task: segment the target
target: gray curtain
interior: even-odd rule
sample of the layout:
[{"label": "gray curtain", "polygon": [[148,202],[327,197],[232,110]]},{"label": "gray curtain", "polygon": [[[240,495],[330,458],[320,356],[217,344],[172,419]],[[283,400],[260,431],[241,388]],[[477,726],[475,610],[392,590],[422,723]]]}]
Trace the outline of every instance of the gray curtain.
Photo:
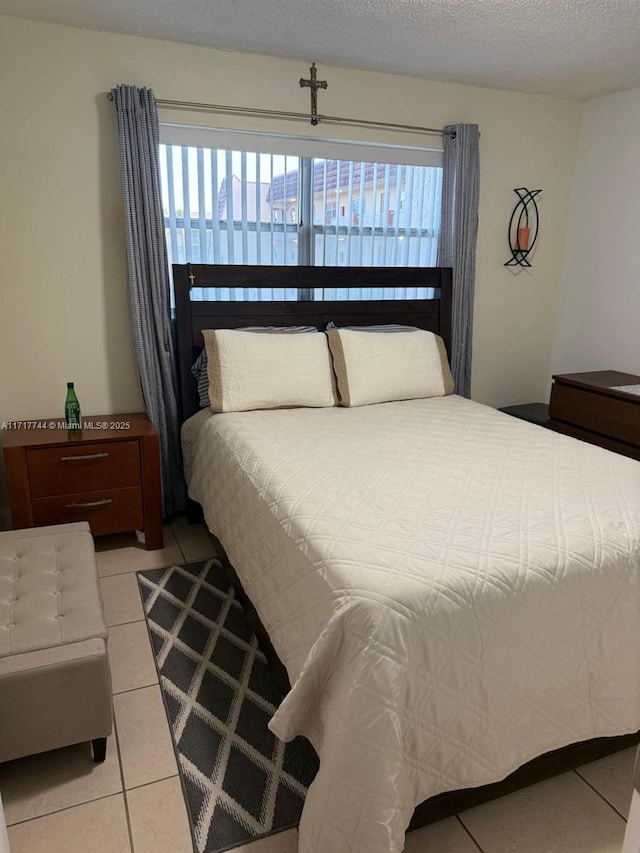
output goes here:
[{"label": "gray curtain", "polygon": [[159,128],[156,104],[152,90],[128,85],[120,85],[111,89],[118,122],[124,208],[130,318],[140,383],[147,413],[159,435],[162,469],[163,504],[165,517],[185,507],[185,498],[179,438],[179,419],[177,401],[177,378],[170,321],[169,278],[161,200],[159,169]]},{"label": "gray curtain", "polygon": [[470,397],[471,381],[472,334],[475,277],[475,262],[478,221],[479,186],[479,127],[474,124],[457,124],[446,126],[444,134],[442,208],[442,218],[439,251],[439,265],[453,267],[452,326],[452,351],[451,366],[457,394]]}]

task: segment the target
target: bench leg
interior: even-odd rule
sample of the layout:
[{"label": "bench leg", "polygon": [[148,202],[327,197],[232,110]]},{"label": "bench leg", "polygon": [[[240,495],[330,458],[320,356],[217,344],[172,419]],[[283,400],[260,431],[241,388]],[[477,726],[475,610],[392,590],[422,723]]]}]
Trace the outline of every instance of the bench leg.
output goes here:
[{"label": "bench leg", "polygon": [[93,757],[95,763],[100,763],[104,761],[106,756],[106,749],[107,739],[105,737],[94,739],[91,742]]}]

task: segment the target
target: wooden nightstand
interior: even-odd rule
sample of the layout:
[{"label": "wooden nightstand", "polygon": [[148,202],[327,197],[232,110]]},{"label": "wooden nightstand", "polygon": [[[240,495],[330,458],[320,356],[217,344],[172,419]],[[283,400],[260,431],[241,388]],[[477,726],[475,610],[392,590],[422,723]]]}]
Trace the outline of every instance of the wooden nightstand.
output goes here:
[{"label": "wooden nightstand", "polygon": [[499,411],[534,424],[542,426],[546,426],[548,418],[548,405],[543,403],[530,403],[504,407],[500,408]]},{"label": "wooden nightstand", "polygon": [[13,525],[16,529],[85,520],[89,522],[93,536],[139,529],[144,530],[146,550],[163,548],[159,443],[157,434],[146,415],[138,413],[83,418],[83,430],[69,431],[59,426],[64,421],[29,421],[10,424],[4,435],[4,456]]},{"label": "wooden nightstand", "polygon": [[551,394],[548,428],[636,459],[640,459],[640,395],[615,390],[613,386],[640,385],[640,376],[614,371],[598,371],[554,376]]}]

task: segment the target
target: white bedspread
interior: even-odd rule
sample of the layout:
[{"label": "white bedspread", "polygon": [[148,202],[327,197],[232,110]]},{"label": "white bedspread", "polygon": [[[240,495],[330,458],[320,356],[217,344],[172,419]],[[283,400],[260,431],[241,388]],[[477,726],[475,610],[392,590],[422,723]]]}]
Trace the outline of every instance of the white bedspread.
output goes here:
[{"label": "white bedspread", "polygon": [[182,430],[190,495],[203,505],[208,526],[219,536],[294,685],[271,722],[272,730],[285,741],[301,733],[312,741],[321,759],[320,771],[309,791],[300,828],[300,853],[388,853],[403,850],[404,832],[416,804],[437,793],[497,781],[536,755],[588,738],[640,730],[640,463],[520,421],[456,396],[344,409],[266,411],[194,417]]}]

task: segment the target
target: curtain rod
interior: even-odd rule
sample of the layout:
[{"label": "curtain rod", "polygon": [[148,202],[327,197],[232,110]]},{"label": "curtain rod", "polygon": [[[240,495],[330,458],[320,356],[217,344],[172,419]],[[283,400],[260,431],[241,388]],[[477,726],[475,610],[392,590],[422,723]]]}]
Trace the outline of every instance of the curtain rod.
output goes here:
[{"label": "curtain rod", "polygon": [[[212,104],[161,99],[156,99],[156,104],[160,107],[205,111],[225,114],[246,115],[283,119],[311,121],[311,114],[296,112]],[[328,124],[342,124],[389,130],[399,130],[414,133],[444,136],[445,130],[415,125],[411,125],[327,115],[318,114],[315,118],[321,123]],[[113,100],[112,92],[108,92],[107,99]]]}]

